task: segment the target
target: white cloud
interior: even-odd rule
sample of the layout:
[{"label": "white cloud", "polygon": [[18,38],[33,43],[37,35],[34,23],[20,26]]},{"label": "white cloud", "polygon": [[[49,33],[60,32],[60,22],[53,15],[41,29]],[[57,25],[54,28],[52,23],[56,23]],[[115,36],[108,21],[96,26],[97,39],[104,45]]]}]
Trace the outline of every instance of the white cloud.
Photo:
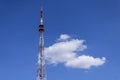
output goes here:
[{"label": "white cloud", "polygon": [[92,56],[84,55],[80,55],[79,53],[85,50],[86,48],[87,50],[87,45],[84,44],[85,40],[76,39],[72,39],[68,40],[70,37],[69,35],[65,34],[59,36],[61,37],[57,40],[62,40],[62,41],[55,43],[52,45],[46,48],[45,49],[45,53],[46,59],[49,63],[54,64],[63,63],[66,67],[79,68],[88,69],[92,67],[93,66],[100,66],[104,64],[106,60],[105,57],[101,58],[95,58]]},{"label": "white cloud", "polygon": [[70,37],[70,36],[66,34],[63,34],[59,36],[61,37],[57,40],[62,41],[69,39]]},{"label": "white cloud", "polygon": [[77,57],[72,60],[65,63],[65,67],[66,66],[74,68],[81,68],[88,69],[92,67],[90,66],[99,66],[104,64],[106,59],[104,58],[106,57],[99,58],[95,58],[91,56],[82,55],[78,57]]}]

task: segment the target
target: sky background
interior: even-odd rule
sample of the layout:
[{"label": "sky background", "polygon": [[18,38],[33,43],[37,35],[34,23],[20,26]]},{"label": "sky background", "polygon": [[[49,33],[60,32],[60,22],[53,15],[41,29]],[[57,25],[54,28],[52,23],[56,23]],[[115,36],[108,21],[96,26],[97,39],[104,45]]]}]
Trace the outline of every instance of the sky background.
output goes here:
[{"label": "sky background", "polygon": [[55,66],[53,65],[47,65],[47,80],[120,80],[120,62],[119,64],[120,58],[120,23],[120,0],[42,0],[44,1],[36,0],[0,0],[0,80],[36,80],[37,56],[38,52],[39,36],[38,27],[40,19],[39,18],[40,6],[42,3],[44,11],[45,39],[45,47],[52,46],[50,45],[54,44],[61,34],[67,34],[75,38],[80,39],[86,40],[85,44],[89,47],[83,52],[86,55],[90,55],[96,57],[105,57],[106,59],[106,63],[101,66],[97,67],[93,67],[89,69],[79,69],[66,67],[62,64],[59,64]]}]

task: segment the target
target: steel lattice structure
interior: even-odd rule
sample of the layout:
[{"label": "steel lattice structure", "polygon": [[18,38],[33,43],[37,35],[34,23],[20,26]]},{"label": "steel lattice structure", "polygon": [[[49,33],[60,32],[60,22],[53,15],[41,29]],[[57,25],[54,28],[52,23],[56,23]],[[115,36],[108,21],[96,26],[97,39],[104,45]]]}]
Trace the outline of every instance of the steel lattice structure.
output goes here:
[{"label": "steel lattice structure", "polygon": [[38,63],[37,76],[37,80],[47,80],[46,77],[46,67],[45,63],[44,50],[44,30],[43,17],[43,11],[41,8],[40,13],[40,22],[39,29],[40,35],[39,44],[39,48],[38,59]]}]

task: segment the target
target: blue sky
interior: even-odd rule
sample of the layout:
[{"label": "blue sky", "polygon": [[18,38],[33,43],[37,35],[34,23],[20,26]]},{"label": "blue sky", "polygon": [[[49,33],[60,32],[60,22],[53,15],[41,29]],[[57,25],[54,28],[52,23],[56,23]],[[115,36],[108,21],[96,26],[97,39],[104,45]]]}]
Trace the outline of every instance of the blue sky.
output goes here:
[{"label": "blue sky", "polygon": [[118,0],[42,0],[44,1],[36,0],[0,0],[0,80],[35,80],[36,78],[37,58],[38,50],[39,34],[38,30],[39,20],[40,5],[43,4],[44,14],[45,36],[45,47],[51,46],[51,45],[55,44],[57,39],[58,39],[61,34],[67,34],[71,36],[75,39],[80,39],[85,40],[85,44],[88,48],[81,54],[88,55],[95,57],[104,57],[106,58],[106,62],[102,65],[97,67],[92,67],[89,69],[74,68],[63,66],[65,65],[61,63],[55,66],[53,65],[47,65],[47,76],[48,80],[103,80],[120,80],[120,73],[119,75],[120,69],[119,70],[120,64],[119,65],[120,57],[119,59],[120,54],[120,48],[119,50],[120,44],[120,35],[119,37],[120,31],[120,1]]}]

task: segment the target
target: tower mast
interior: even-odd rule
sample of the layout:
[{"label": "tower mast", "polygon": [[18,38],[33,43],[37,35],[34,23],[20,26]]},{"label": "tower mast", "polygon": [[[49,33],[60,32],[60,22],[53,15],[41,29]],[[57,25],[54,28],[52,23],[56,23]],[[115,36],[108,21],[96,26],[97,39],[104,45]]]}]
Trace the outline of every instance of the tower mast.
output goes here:
[{"label": "tower mast", "polygon": [[44,50],[44,33],[43,35],[44,31],[43,16],[43,11],[41,7],[40,14],[40,19],[39,30],[40,36],[39,43],[39,47],[38,60],[38,65],[37,76],[37,80],[47,80],[46,77],[46,68],[45,63]]}]

